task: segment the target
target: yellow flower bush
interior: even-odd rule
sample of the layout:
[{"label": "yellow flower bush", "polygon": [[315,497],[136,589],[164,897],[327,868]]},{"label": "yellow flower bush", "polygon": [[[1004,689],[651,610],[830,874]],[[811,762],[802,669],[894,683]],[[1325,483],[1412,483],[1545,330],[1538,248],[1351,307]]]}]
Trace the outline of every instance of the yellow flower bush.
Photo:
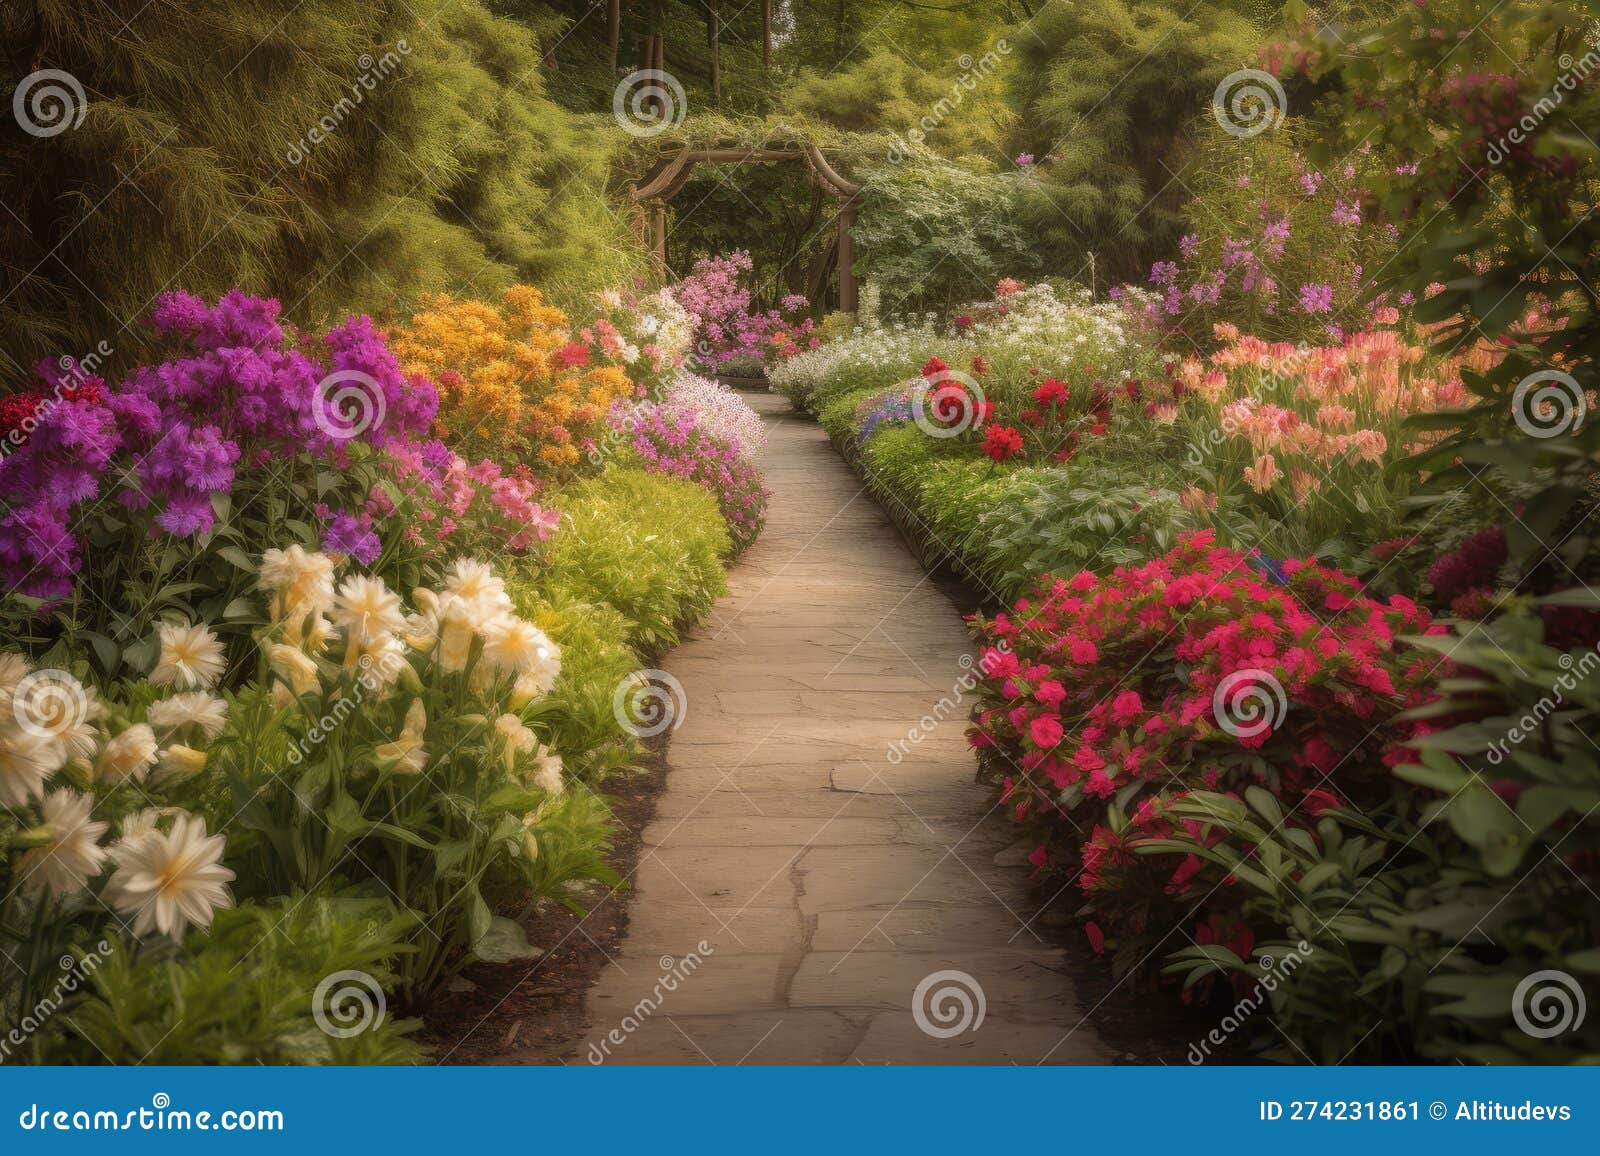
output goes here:
[{"label": "yellow flower bush", "polygon": [[621,369],[608,365],[588,367],[592,352],[588,341],[575,340],[565,311],[547,304],[538,289],[520,284],[505,291],[500,303],[425,294],[420,311],[390,341],[406,373],[426,374],[438,385],[440,398],[437,427],[464,455],[528,461],[553,474],[571,473],[582,460],[587,446],[599,435],[612,402],[635,394],[635,386]]}]

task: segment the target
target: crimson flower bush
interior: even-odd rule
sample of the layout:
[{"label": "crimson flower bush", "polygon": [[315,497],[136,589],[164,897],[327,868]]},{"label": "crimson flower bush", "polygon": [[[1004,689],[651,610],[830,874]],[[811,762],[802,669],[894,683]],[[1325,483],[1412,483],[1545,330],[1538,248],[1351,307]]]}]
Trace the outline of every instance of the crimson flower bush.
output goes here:
[{"label": "crimson flower bush", "polygon": [[[1308,821],[1329,806],[1360,806],[1426,723],[1396,720],[1398,713],[1429,700],[1439,658],[1404,649],[1401,636],[1443,633],[1428,612],[1398,594],[1381,603],[1364,595],[1356,579],[1306,560],[1275,561],[1216,546],[1208,530],[1185,534],[1165,556],[1100,577],[1085,570],[1068,579],[1046,577],[1010,611],[973,620],[987,672],[970,738],[1013,819],[1037,830],[1042,841],[1032,860],[1043,871],[1075,875],[1097,919],[1090,941],[1121,935],[1126,945],[1152,926],[1164,932],[1175,920],[1151,921],[1153,904],[1201,900],[1221,879],[1194,855],[1138,856],[1140,843],[1169,838],[1175,827],[1167,808],[1194,789],[1235,795],[1259,784]],[[1229,902],[1225,895],[1207,902],[1223,915]]]}]

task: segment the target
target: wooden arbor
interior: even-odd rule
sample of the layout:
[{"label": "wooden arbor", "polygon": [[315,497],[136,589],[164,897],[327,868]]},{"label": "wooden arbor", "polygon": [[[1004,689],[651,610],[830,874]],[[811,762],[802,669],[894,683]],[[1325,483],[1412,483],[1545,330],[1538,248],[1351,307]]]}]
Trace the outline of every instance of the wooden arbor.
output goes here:
[{"label": "wooden arbor", "polygon": [[858,303],[857,288],[852,267],[854,256],[851,233],[856,217],[860,187],[842,176],[832,167],[814,142],[797,138],[750,145],[729,137],[701,145],[681,145],[666,154],[659,164],[631,189],[633,199],[648,209],[647,225],[651,250],[664,265],[666,258],[666,205],[684,188],[698,163],[768,163],[801,160],[808,168],[812,179],[818,182],[838,203],[837,263],[839,274],[839,310],[855,313]]}]

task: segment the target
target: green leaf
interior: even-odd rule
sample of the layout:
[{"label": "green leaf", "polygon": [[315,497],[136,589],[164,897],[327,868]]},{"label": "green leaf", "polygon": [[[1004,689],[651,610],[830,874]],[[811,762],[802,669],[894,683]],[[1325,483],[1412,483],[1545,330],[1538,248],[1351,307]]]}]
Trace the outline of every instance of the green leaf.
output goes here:
[{"label": "green leaf", "polygon": [[544,954],[543,950],[529,943],[523,928],[513,920],[503,917],[495,916],[490,918],[487,930],[473,941],[471,951],[481,960],[491,963],[505,963],[523,959],[536,959]]}]

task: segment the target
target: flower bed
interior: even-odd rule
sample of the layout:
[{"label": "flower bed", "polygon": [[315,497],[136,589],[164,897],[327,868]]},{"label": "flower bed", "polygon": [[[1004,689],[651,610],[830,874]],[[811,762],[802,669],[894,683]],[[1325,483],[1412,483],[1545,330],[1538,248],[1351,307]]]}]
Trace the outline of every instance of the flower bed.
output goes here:
[{"label": "flower bed", "polygon": [[[611,817],[596,791],[606,775],[632,766],[640,741],[614,706],[617,690],[722,593],[725,562],[759,531],[759,419],[708,383],[673,378],[687,316],[660,299],[608,297],[587,336],[523,287],[503,304],[432,300],[391,347],[365,317],[315,335],[281,326],[276,303],[235,293],[213,306],[179,293],[162,300],[152,321],[171,340],[171,355],[116,382],[45,380],[19,413],[24,445],[0,462],[0,552],[11,644],[0,659],[0,932],[24,967],[0,986],[0,1023],[17,1023],[59,979],[57,960],[71,958],[86,977],[65,1014],[28,1029],[27,1059],[55,1062],[412,1062],[422,1056],[401,1013],[351,1039],[317,1030],[309,995],[331,973],[361,974],[369,1001],[390,995],[397,1013],[414,1011],[467,963],[527,957],[524,929],[508,915],[620,883],[606,863]],[[605,413],[615,399],[654,395],[673,436],[650,453],[612,444]],[[590,434],[582,459],[545,450],[576,448],[554,431],[564,421]],[[633,350],[627,333],[654,328],[665,344]],[[465,429],[487,406],[497,420]]]},{"label": "flower bed", "polygon": [[[1595,973],[1594,825],[1582,807],[1600,800],[1600,763],[1578,738],[1600,704],[1582,673],[1600,666],[1592,595],[1572,589],[1536,598],[1508,595],[1509,541],[1473,492],[1454,494],[1409,534],[1406,496],[1419,482],[1410,456],[1430,449],[1434,414],[1466,403],[1462,375],[1499,357],[1479,347],[1441,363],[1394,309],[1376,311],[1368,328],[1315,347],[1265,343],[1224,324],[1207,354],[1163,355],[1144,300],[1124,294],[1131,317],[1109,349],[1076,338],[1110,322],[1080,297],[1040,336],[1003,341],[1016,285],[1003,285],[992,303],[967,308],[948,324],[869,325],[784,364],[773,385],[814,413],[930,565],[947,561],[983,592],[989,609],[972,620],[984,671],[971,736],[995,799],[1035,840],[1030,862],[1047,893],[1079,906],[1088,943],[1135,983],[1181,978],[1183,996],[1272,1009],[1250,1024],[1252,1043],[1273,1059],[1575,1061],[1594,1037],[1548,1043],[1514,1030],[1509,1011],[1517,979],[1543,969]],[[1571,708],[1551,730],[1517,726],[1543,686]],[[1559,765],[1580,766],[1570,796],[1553,792]],[[1514,898],[1523,878],[1549,902]]]}]

